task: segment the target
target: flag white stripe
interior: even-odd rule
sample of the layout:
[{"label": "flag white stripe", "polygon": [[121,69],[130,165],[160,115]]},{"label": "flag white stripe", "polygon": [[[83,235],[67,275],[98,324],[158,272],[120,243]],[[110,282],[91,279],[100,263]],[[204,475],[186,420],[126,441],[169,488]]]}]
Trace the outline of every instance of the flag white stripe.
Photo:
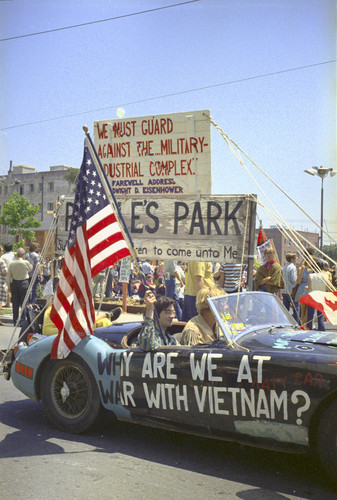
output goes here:
[{"label": "flag white stripe", "polygon": [[116,242],[112,245],[98,253],[98,254],[91,259],[91,263],[92,267],[93,268],[101,262],[105,260],[107,258],[113,253],[115,253],[124,248],[127,248],[127,245],[125,245],[125,240]]},{"label": "flag white stripe", "polygon": [[105,227],[98,232],[90,238],[88,239],[89,247],[90,250],[96,246],[98,244],[117,233],[121,231],[120,230],[118,223],[113,223],[115,224],[110,224],[109,226]]},{"label": "flag white stripe", "polygon": [[113,212],[112,209],[110,205],[108,205],[94,215],[90,217],[87,222],[87,229],[90,229],[102,220],[114,213]]},{"label": "flag white stripe", "polygon": [[54,301],[54,305],[58,312],[58,314],[63,323],[64,323],[68,315],[68,314],[60,301],[57,296],[55,296]]}]

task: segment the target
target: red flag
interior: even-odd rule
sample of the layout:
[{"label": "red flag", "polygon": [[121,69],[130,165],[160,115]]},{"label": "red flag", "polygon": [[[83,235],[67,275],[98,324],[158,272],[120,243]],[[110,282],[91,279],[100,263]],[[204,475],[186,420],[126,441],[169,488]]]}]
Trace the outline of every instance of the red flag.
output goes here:
[{"label": "red flag", "polygon": [[322,312],[329,322],[333,325],[337,325],[337,291],[333,292],[314,291],[305,295],[300,298],[300,303],[306,304],[319,311]]},{"label": "red flag", "polygon": [[262,244],[267,241],[267,238],[261,225],[260,227],[257,240],[257,246],[261,245]]},{"label": "red flag", "polygon": [[124,257],[131,255],[98,173],[100,167],[93,152],[88,138],[85,138],[84,155],[78,179],[68,240],[59,283],[54,299],[51,312],[51,318],[60,331],[52,346],[51,358],[65,358],[81,339],[92,333],[95,320],[95,315],[92,292],[92,278],[102,270]]}]

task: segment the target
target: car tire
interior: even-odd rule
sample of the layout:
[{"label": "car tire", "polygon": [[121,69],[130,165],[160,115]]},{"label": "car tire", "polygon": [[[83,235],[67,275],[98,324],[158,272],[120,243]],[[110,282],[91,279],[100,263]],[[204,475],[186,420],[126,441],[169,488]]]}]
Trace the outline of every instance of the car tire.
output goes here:
[{"label": "car tire", "polygon": [[320,460],[324,468],[336,485],[337,483],[337,421],[336,417],[337,413],[337,400],[335,400],[325,411],[319,423],[317,438],[317,447]]},{"label": "car tire", "polygon": [[88,365],[81,358],[71,353],[68,358],[63,360],[49,360],[46,365],[42,374],[41,391],[41,399],[46,413],[51,422],[58,428],[64,431],[75,433],[81,433],[88,429],[94,423],[100,412],[101,406],[97,385],[94,377]]}]

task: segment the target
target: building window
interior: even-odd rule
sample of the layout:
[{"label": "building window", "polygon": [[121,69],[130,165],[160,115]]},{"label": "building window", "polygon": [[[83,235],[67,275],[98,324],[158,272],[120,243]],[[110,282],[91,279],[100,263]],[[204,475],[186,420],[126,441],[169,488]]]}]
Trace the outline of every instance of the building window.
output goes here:
[{"label": "building window", "polygon": [[38,186],[38,191],[41,192],[42,192],[42,183],[39,183]]},{"label": "building window", "polygon": [[4,186],[4,194],[7,195],[8,193],[8,187],[6,186]]},{"label": "building window", "polygon": [[30,193],[33,193],[35,191],[34,186],[34,184],[30,184]]},{"label": "building window", "polygon": [[52,203],[48,203],[47,206],[47,210],[50,211],[54,211],[54,204]]},{"label": "building window", "polygon": [[54,182],[48,182],[48,190],[52,192],[54,191]]},{"label": "building window", "polygon": [[24,186],[20,186],[19,189],[19,194],[22,195],[24,194]]}]

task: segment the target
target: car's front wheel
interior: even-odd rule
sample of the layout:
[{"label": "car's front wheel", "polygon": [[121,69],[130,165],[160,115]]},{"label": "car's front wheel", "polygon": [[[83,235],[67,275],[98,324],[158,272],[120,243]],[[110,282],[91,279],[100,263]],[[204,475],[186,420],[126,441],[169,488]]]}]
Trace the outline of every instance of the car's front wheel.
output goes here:
[{"label": "car's front wheel", "polygon": [[101,405],[97,385],[93,375],[87,364],[81,358],[71,353],[68,358],[63,360],[49,360],[44,369],[41,380],[41,399],[45,410],[48,417],[54,425],[60,429],[68,432],[77,433],[85,431],[94,423],[100,411]]},{"label": "car's front wheel", "polygon": [[325,469],[336,484],[337,484],[337,400],[335,400],[325,411],[320,421],[318,429],[317,440],[317,445],[319,457]]}]

